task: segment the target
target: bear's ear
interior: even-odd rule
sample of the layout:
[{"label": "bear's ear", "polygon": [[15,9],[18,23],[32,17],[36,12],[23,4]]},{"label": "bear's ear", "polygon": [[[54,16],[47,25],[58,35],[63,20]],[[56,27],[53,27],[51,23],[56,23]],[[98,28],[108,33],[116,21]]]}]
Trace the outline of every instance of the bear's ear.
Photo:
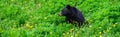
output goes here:
[{"label": "bear's ear", "polygon": [[66,8],[69,9],[72,7],[70,5],[66,5]]}]

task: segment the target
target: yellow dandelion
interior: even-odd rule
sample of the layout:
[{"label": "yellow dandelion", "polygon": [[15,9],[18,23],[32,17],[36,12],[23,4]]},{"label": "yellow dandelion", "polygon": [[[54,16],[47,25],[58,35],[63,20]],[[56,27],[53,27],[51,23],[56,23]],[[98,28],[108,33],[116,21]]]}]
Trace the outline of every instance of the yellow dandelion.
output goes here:
[{"label": "yellow dandelion", "polygon": [[29,22],[28,22],[25,24],[26,28],[30,29],[34,26],[30,26],[29,23]]},{"label": "yellow dandelion", "polygon": [[21,28],[18,28],[18,30],[21,30]]},{"label": "yellow dandelion", "polygon": [[34,26],[26,26],[26,28],[30,29]]},{"label": "yellow dandelion", "polygon": [[62,34],[65,35],[65,33]]},{"label": "yellow dandelion", "polygon": [[27,26],[29,26],[29,23],[24,24]]},{"label": "yellow dandelion", "polygon": [[98,27],[101,29],[103,27]]},{"label": "yellow dandelion", "polygon": [[115,25],[117,24],[113,24],[113,27],[117,26]]},{"label": "yellow dandelion", "polygon": [[13,1],[15,0],[10,0]]},{"label": "yellow dandelion", "polygon": [[96,35],[93,36],[96,37]]},{"label": "yellow dandelion", "polygon": [[52,34],[52,32],[49,33]]},{"label": "yellow dandelion", "polygon": [[44,17],[44,19],[47,19],[47,17]]},{"label": "yellow dandelion", "polygon": [[71,31],[69,32],[71,32],[75,29],[73,28],[69,30]]},{"label": "yellow dandelion", "polygon": [[108,30],[109,28],[109,30],[113,28],[109,27]]},{"label": "yellow dandelion", "polygon": [[117,24],[119,23],[114,23]]},{"label": "yellow dandelion", "polygon": [[69,34],[69,32],[66,33]]},{"label": "yellow dandelion", "polygon": [[73,35],[70,36],[73,37]]},{"label": "yellow dandelion", "polygon": [[76,33],[75,36],[78,36],[78,33]]},{"label": "yellow dandelion", "polygon": [[99,32],[99,34],[102,34],[102,32]]},{"label": "yellow dandelion", "polygon": [[30,0],[33,1],[35,0]]},{"label": "yellow dandelion", "polygon": [[106,33],[105,29],[103,32]]},{"label": "yellow dandelion", "polygon": [[102,35],[98,36],[101,37],[102,37]]},{"label": "yellow dandelion", "polygon": [[108,28],[106,32],[109,32],[109,30]]},{"label": "yellow dandelion", "polygon": [[68,37],[65,35],[63,35],[63,37]]},{"label": "yellow dandelion", "polygon": [[39,7],[41,7],[41,4],[38,4]]},{"label": "yellow dandelion", "polygon": [[90,24],[89,28],[93,27],[91,26]]}]

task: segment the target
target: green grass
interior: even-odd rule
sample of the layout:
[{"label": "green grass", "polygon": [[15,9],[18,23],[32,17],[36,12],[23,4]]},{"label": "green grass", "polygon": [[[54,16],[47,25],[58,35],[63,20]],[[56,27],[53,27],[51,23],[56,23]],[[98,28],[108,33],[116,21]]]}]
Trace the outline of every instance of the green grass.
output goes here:
[{"label": "green grass", "polygon": [[[119,6],[120,2],[119,0],[65,0],[67,1],[63,0],[1,0],[0,3],[0,37],[120,37],[120,4]],[[85,18],[88,23],[88,24],[86,23],[80,28],[75,27],[73,24],[67,24],[64,19],[66,18],[64,17],[58,16],[58,14],[61,10],[66,4],[70,4],[70,5],[75,7],[81,11]]]}]

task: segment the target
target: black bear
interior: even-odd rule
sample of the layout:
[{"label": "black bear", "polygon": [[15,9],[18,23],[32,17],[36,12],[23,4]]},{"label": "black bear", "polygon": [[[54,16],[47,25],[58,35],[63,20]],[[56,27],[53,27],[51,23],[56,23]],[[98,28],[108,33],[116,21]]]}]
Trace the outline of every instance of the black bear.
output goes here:
[{"label": "black bear", "polygon": [[[77,9],[76,8],[69,5],[66,5],[61,11],[58,15],[61,16],[65,16],[66,17],[65,20],[67,23],[74,23],[77,22],[77,26],[79,27],[83,24],[85,20],[81,12]],[[75,21],[76,22],[74,22],[74,21]]]}]

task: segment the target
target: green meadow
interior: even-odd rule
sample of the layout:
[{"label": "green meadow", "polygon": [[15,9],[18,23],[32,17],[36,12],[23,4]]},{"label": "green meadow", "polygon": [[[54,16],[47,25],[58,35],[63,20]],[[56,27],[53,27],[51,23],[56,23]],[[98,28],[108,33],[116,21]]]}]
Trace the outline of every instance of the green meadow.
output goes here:
[{"label": "green meadow", "polygon": [[[120,0],[0,0],[0,37],[120,37]],[[75,7],[82,12],[82,13],[85,18],[86,23],[85,23],[79,28],[75,27],[76,24],[67,24],[65,21],[65,17],[63,16],[58,16],[58,14],[64,6],[68,4],[74,7]]]}]

